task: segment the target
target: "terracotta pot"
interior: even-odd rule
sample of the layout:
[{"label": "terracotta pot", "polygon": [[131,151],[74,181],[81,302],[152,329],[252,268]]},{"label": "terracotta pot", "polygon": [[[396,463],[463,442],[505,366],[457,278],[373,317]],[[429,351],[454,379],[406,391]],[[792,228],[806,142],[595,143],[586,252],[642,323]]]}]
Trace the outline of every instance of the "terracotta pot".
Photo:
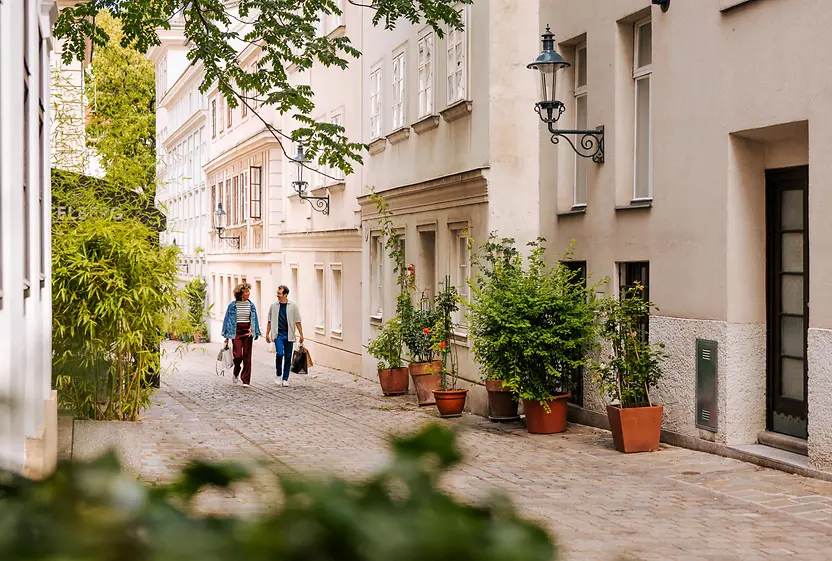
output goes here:
[{"label": "terracotta pot", "polygon": [[420,406],[434,405],[436,403],[432,391],[440,388],[440,383],[441,361],[434,361],[422,363],[411,363],[409,366],[409,371],[414,383],[418,401]]},{"label": "terracotta pot", "polygon": [[663,412],[663,406],[650,406],[627,408],[622,408],[607,404],[608,417],[615,447],[618,451],[626,453],[647,452],[658,450],[660,441]]},{"label": "terracotta pot", "polygon": [[523,400],[527,429],[529,433],[536,434],[550,434],[564,432],[567,426],[567,401],[571,394],[563,394],[552,398],[547,402],[551,411],[547,412],[545,407],[535,400],[530,401]]},{"label": "terracotta pot", "polygon": [[455,417],[460,417],[464,407],[468,391],[467,389],[454,389],[445,391],[439,390],[434,390],[433,393],[440,416],[444,418]]},{"label": "terracotta pot", "polygon": [[409,388],[408,367],[402,367],[393,369],[379,370],[378,375],[383,394],[386,396],[394,396],[406,394]]},{"label": "terracotta pot", "polygon": [[202,343],[202,337],[198,334],[194,334],[193,337],[194,343],[197,344],[198,344]]},{"label": "terracotta pot", "polygon": [[518,403],[511,392],[503,387],[502,381],[494,380],[486,380],[485,386],[488,393],[489,411],[489,419],[494,422],[519,420],[518,409]]}]

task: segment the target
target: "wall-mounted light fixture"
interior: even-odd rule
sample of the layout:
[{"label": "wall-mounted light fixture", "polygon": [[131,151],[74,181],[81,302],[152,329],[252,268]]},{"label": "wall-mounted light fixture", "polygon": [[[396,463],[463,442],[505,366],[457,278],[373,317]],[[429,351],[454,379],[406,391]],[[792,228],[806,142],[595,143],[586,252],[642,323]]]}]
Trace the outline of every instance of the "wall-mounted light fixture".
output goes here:
[{"label": "wall-mounted light fixture", "polygon": [[297,180],[292,182],[293,187],[298,196],[301,200],[308,201],[313,209],[325,215],[329,215],[330,205],[330,201],[329,196],[307,196],[306,191],[308,186],[307,182],[303,181],[303,168],[311,161],[305,157],[304,152],[303,145],[298,142],[296,157],[291,160],[296,163],[298,172]]},{"label": "wall-mounted light fixture", "polygon": [[[554,125],[566,109],[565,104],[556,99],[556,77],[558,70],[571,66],[554,48],[554,35],[547,24],[546,30],[542,37],[543,52],[527,67],[540,71],[541,100],[535,104],[535,109],[543,122],[547,124],[549,131],[552,135],[551,140],[554,144],[558,144],[561,138],[565,139],[579,156],[592,159],[596,163],[604,163],[604,127],[600,126],[593,130],[556,129]],[[574,135],[575,141],[569,138]]]},{"label": "wall-mounted light fixture", "polygon": [[662,12],[667,12],[669,8],[670,0],[652,0],[652,4],[661,6]]},{"label": "wall-mounted light fixture", "polygon": [[224,227],[219,225],[219,223],[227,214],[222,207],[222,202],[218,202],[217,208],[214,214],[218,225],[216,227],[218,240],[225,241],[229,247],[239,249],[241,240],[240,236],[224,236],[222,235],[225,229]]}]

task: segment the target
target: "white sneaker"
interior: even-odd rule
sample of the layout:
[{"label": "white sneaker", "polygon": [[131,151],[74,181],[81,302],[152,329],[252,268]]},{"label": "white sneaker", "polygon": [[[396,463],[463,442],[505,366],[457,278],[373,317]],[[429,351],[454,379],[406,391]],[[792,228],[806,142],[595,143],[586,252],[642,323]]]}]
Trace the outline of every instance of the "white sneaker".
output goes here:
[{"label": "white sneaker", "polygon": [[282,386],[282,379],[280,378],[276,378],[275,383],[278,386]]},{"label": "white sneaker", "polygon": [[250,384],[244,383],[243,382],[242,387],[250,387]]},{"label": "white sneaker", "polygon": [[290,385],[289,381],[287,380],[282,380],[282,386],[285,387],[289,387]]}]

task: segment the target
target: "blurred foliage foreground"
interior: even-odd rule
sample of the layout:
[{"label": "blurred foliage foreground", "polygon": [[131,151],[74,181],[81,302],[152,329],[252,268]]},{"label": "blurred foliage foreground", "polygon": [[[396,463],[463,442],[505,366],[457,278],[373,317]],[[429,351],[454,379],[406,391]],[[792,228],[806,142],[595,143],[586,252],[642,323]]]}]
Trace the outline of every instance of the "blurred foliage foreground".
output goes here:
[{"label": "blurred foliage foreground", "polygon": [[519,518],[506,498],[494,495],[478,507],[459,502],[438,488],[440,476],[461,460],[452,431],[434,424],[418,434],[393,441],[393,457],[388,467],[365,481],[356,483],[338,479],[313,480],[297,476],[280,476],[282,501],[257,517],[241,518],[196,515],[191,505],[196,495],[205,488],[225,488],[250,477],[247,469],[237,464],[191,463],[173,484],[149,488],[122,471],[112,456],[90,463],[66,463],[49,479],[38,483],[7,473],[0,478],[0,560],[5,561],[267,561],[282,560],[325,561],[467,561],[551,561],[557,557],[553,540],[540,526]]}]

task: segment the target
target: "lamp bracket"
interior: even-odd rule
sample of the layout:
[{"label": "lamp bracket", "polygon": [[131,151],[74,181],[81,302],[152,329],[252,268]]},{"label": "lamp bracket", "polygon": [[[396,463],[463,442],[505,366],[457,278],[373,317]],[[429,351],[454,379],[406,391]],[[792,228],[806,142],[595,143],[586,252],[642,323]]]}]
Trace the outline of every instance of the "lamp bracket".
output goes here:
[{"label": "lamp bracket", "polygon": [[330,199],[329,195],[325,196],[306,196],[307,181],[293,181],[292,184],[295,191],[299,198],[303,201],[308,201],[313,209],[314,210],[323,214],[324,215],[329,215],[330,207]]},{"label": "lamp bracket", "polygon": [[[599,164],[604,163],[604,126],[600,126],[596,129],[592,130],[577,130],[555,129],[551,123],[549,123],[549,131],[552,135],[551,140],[552,144],[559,144],[561,138],[567,141],[577,155],[584,158],[591,158],[594,162]],[[574,141],[568,137],[573,134],[575,137]]]},{"label": "lamp bracket", "polygon": [[217,238],[222,241],[224,241],[228,247],[233,248],[240,249],[241,245],[241,236],[223,236],[222,234],[225,228],[221,226],[216,226],[217,234]]}]

